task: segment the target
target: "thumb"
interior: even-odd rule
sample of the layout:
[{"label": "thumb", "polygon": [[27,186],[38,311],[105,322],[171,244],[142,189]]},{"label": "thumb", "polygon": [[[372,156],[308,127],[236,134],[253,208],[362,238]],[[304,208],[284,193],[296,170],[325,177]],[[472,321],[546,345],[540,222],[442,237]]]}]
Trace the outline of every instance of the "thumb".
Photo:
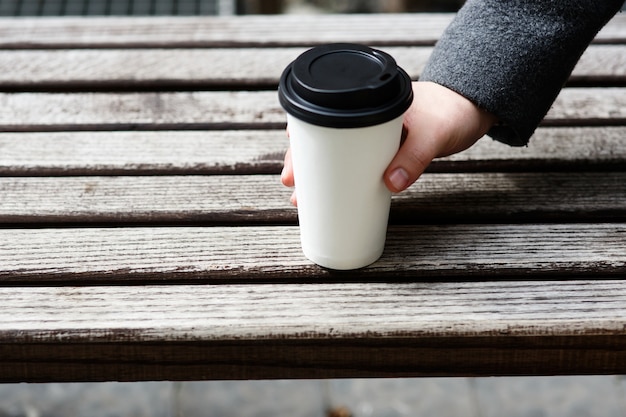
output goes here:
[{"label": "thumb", "polygon": [[419,178],[439,152],[436,142],[430,141],[420,135],[420,129],[408,129],[406,139],[384,173],[384,181],[388,189],[395,193],[405,190]]}]

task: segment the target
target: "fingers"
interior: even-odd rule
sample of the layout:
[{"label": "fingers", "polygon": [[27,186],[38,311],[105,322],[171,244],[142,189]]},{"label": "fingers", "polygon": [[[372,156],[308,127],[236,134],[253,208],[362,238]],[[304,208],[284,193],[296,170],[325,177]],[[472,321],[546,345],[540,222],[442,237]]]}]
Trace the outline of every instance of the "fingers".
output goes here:
[{"label": "fingers", "polygon": [[290,187],[294,187],[295,185],[293,173],[293,168],[291,155],[291,151],[289,148],[286,152],[284,159],[284,164],[283,169],[281,173],[281,181],[285,186]]},{"label": "fingers", "polygon": [[[285,154],[284,160],[284,164],[283,169],[281,173],[281,181],[285,186],[290,187],[294,187],[295,183],[293,171],[293,167],[291,154],[291,150],[292,149],[288,148]],[[291,205],[297,206],[297,201],[295,188],[291,195],[290,199]],[[289,130],[287,127],[286,133],[289,138]]]},{"label": "fingers", "polygon": [[[290,187],[294,187],[295,183],[293,173],[293,168],[290,147],[286,152],[284,160],[284,164],[283,169],[281,173],[281,181],[285,186]],[[297,206],[296,190],[294,190],[291,195],[290,199],[291,205]]]}]

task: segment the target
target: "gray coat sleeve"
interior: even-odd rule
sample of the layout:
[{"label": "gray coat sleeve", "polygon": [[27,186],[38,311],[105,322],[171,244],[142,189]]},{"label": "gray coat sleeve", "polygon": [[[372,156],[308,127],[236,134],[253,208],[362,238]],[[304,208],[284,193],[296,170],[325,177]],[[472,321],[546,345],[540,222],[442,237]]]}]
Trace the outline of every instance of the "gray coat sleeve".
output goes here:
[{"label": "gray coat sleeve", "polygon": [[598,32],[622,6],[624,0],[468,0],[439,40],[419,80],[436,82],[461,94],[482,108],[496,115],[500,122],[490,130],[489,135],[496,140],[515,146],[526,145],[530,137],[551,106],[583,52]]}]

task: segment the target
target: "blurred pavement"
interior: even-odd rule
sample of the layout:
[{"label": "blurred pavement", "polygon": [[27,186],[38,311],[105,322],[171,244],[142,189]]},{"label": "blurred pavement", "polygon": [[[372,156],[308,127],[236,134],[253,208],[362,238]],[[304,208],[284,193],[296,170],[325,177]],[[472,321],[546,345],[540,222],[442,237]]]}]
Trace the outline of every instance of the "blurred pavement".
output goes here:
[{"label": "blurred pavement", "polygon": [[282,381],[157,382],[121,383],[28,384],[0,384],[0,417],[252,417],[325,417],[330,409],[344,409],[343,417],[348,409],[354,417],[420,417],[424,416],[503,417],[626,417],[626,376],[577,376],[571,377],[442,378],[390,379],[365,379]]}]

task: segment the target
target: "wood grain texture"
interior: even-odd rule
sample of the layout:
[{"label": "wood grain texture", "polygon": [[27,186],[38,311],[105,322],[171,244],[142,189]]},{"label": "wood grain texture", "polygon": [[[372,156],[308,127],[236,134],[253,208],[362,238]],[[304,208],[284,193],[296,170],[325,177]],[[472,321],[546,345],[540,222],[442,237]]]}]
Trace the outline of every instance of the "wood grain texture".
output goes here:
[{"label": "wood grain texture", "polygon": [[[369,339],[276,340],[174,343],[160,342],[135,344],[131,342],[67,343],[60,341],[42,344],[31,343],[0,345],[0,381],[5,382],[143,381],[166,380],[271,379],[378,377],[414,377],[528,375],[623,374],[626,367],[623,346],[626,340],[622,334],[615,332],[595,336],[510,337],[505,334],[495,334],[482,337],[431,337],[386,339],[382,341]],[[133,334],[122,333],[129,340]]]},{"label": "wood grain texture", "polygon": [[295,209],[288,202],[290,191],[278,179],[286,147],[285,118],[274,89],[282,68],[310,45],[347,40],[386,48],[417,79],[435,42],[454,15],[401,15],[115,18],[0,19],[0,299],[0,382],[100,381],[492,375],[626,374],[626,94],[626,16],[618,15],[597,35],[527,148],[511,148],[485,137],[465,152],[436,160],[417,184],[394,198],[386,249],[380,260],[365,269],[339,272],[315,266],[302,255]]},{"label": "wood grain texture", "polygon": [[82,19],[23,19],[17,22],[5,18],[0,25],[0,37],[2,47],[36,48],[51,47],[115,47],[226,46],[306,45],[310,44],[343,41],[370,43],[412,43],[433,44],[454,16],[450,14],[417,15],[403,14],[379,16],[365,15],[279,16],[202,17],[128,18],[104,19],[100,18]]},{"label": "wood grain texture", "polygon": [[579,121],[584,120],[583,123],[598,124],[626,124],[626,89],[612,88],[600,89],[570,88],[572,89],[565,89],[559,94],[545,118],[543,123],[549,125],[563,125],[580,123]]},{"label": "wood grain texture", "polygon": [[[288,202],[291,191],[283,186],[276,175],[237,176],[63,177],[16,177],[0,178],[0,224],[106,224],[119,225],[123,223],[160,224],[221,224],[296,223],[297,211]],[[448,223],[558,221],[556,222],[626,220],[626,172],[556,172],[552,173],[522,173],[426,174],[405,192],[394,196],[391,213],[391,223]]]},{"label": "wood grain texture", "polygon": [[[621,281],[599,280],[558,282],[542,281],[539,288],[534,281],[445,283],[358,283],[235,285],[187,285],[171,286],[149,285],[122,287],[82,287],[0,288],[0,294],[5,302],[0,320],[0,339],[2,343],[91,342],[124,342],[126,332],[134,342],[221,341],[279,339],[375,339],[434,336],[476,337],[503,334],[514,336],[540,335],[561,336],[610,334],[623,331],[623,312],[626,307],[626,284]],[[583,324],[592,320],[596,325],[591,329]],[[599,304],[597,309],[589,308],[595,303]],[[24,333],[12,333],[19,329]]]},{"label": "wood grain texture", "polygon": [[0,288],[0,296],[5,300],[0,319],[0,378],[3,382],[40,381],[202,379],[296,378],[398,376],[569,374],[574,373],[620,373],[626,370],[623,315],[626,304],[626,287],[621,280],[585,280],[566,282],[539,281],[497,282],[327,284],[180,286]]},{"label": "wood grain texture", "polygon": [[285,130],[227,130],[205,131],[148,131],[84,132],[6,133],[0,133],[0,174],[12,176],[19,175],[92,175],[217,174],[236,173],[240,174],[280,172],[288,141]]},{"label": "wood grain texture", "polygon": [[256,127],[277,128],[286,126],[286,117],[279,104],[276,92],[230,92],[113,93],[52,94],[42,93],[0,94],[0,105],[7,109],[0,114],[0,131],[72,130],[142,130],[201,129],[235,129],[239,127],[252,128]]},{"label": "wood grain texture", "polygon": [[582,55],[572,73],[570,81],[591,83],[600,82],[611,83],[626,78],[626,55],[621,51],[624,45],[595,45],[589,47]]},{"label": "wood grain texture", "polygon": [[187,281],[214,282],[312,281],[345,279],[352,280],[398,280],[527,278],[626,277],[626,225],[622,223],[597,224],[478,225],[433,225],[397,226],[390,229],[385,253],[380,261],[363,270],[337,273],[313,265],[301,254],[298,229],[294,226],[217,227],[40,229],[0,229],[0,281],[6,285],[20,283],[102,283]]},{"label": "wood grain texture", "polygon": [[[0,89],[94,89],[183,88],[215,88],[276,87],[282,70],[306,48],[212,48],[208,49],[117,49],[103,50],[87,49],[65,50],[22,50],[4,51],[0,56]],[[593,45],[583,55],[570,78],[570,82],[586,82],[621,83],[626,82],[626,45]],[[432,51],[432,47],[383,47],[413,79],[418,79]]]},{"label": "wood grain texture", "polygon": [[[123,49],[98,50],[94,49],[24,50],[7,51],[0,56],[0,87],[5,88],[47,88],[135,88],[145,86],[156,88],[171,87],[193,87],[264,86],[277,85],[281,71],[305,49],[301,48],[239,48],[221,49],[210,48],[206,49]],[[416,59],[424,59],[424,55],[430,53],[430,48],[416,48]]]},{"label": "wood grain texture", "polygon": [[[0,23],[0,46],[4,48],[73,48],[140,47],[184,47],[309,45],[332,42],[355,42],[376,45],[433,45],[451,21],[454,14],[386,14],[380,15],[251,16],[225,17],[171,17],[93,18],[3,19]],[[596,43],[617,43],[626,40],[626,17],[618,13],[596,36]]]},{"label": "wood grain texture", "polygon": [[425,174],[405,192],[395,195],[392,201],[391,222],[395,224],[426,223],[472,223],[477,222],[500,223],[591,221],[604,222],[626,220],[626,174],[619,172],[558,172],[546,173],[533,173]]},{"label": "wood grain texture", "polygon": [[[0,115],[0,131],[53,131],[76,130],[137,130],[269,128],[284,128],[287,117],[279,104],[276,91],[250,92],[245,91],[231,92],[204,92],[119,93],[24,93],[18,94],[0,93],[0,105],[4,110]],[[545,125],[626,124],[626,88],[565,88],[560,94],[544,120]]]},{"label": "wood grain texture", "polygon": [[[234,176],[156,176],[142,177],[138,176],[108,177],[36,177],[0,178],[0,194],[3,198],[0,207],[0,223],[34,224],[39,223],[71,223],[75,224],[104,223],[116,224],[125,223],[195,223],[205,224],[226,223],[243,225],[247,223],[271,222],[275,223],[296,221],[295,209],[289,203],[290,190],[283,187],[277,175],[267,176],[259,175],[251,176],[238,175]],[[42,200],[43,195],[48,197]]]}]

